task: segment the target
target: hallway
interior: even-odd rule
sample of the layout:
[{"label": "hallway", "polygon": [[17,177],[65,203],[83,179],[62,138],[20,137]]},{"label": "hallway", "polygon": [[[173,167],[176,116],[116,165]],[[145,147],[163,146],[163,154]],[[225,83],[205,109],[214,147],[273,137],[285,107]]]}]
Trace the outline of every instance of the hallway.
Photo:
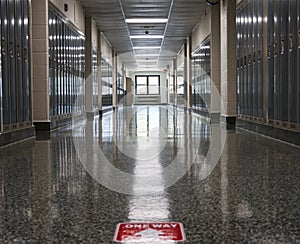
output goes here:
[{"label": "hallway", "polygon": [[[193,113],[187,113],[172,106],[137,106],[130,108],[120,108],[114,112],[105,113],[102,119],[86,120],[82,122],[73,121],[73,125],[53,132],[50,140],[30,140],[0,149],[0,179],[2,191],[0,197],[0,243],[113,243],[114,232],[118,223],[129,222],[179,222],[183,224],[188,243],[298,243],[300,239],[300,148],[239,129],[229,130],[210,124],[208,120]],[[177,243],[171,241],[165,243]]]}]

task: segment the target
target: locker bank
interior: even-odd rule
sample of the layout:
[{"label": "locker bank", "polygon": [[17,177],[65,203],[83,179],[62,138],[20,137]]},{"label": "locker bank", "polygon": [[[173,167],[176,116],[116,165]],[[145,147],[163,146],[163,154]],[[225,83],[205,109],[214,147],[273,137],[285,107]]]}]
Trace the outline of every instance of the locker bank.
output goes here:
[{"label": "locker bank", "polygon": [[0,243],[233,243],[300,243],[300,69],[300,0],[109,0],[1,0],[0,65]]}]

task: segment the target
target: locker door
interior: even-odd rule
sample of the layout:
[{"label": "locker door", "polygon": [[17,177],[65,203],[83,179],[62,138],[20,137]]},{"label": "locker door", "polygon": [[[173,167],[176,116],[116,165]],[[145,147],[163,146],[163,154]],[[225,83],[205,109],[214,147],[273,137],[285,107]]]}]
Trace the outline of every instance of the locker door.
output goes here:
[{"label": "locker door", "polygon": [[290,109],[290,121],[296,123],[297,121],[297,109],[296,111],[297,105],[297,0],[290,0],[290,7],[289,5],[290,16],[289,20],[290,24],[289,45],[289,52],[290,56],[289,57],[290,61],[289,72],[290,77],[289,80],[290,105],[289,107]]},{"label": "locker door", "polygon": [[248,5],[244,8],[243,15],[245,20],[244,27],[244,114],[248,114],[248,75],[248,47],[249,49],[248,42],[248,10],[247,12]]},{"label": "locker door", "polygon": [[268,118],[273,120],[274,118],[274,7],[273,0],[268,0],[268,78]]},{"label": "locker door", "polygon": [[8,18],[8,5],[7,1],[2,0],[1,3],[1,18],[2,22],[1,29],[1,56],[2,70],[6,72],[2,72],[2,90],[3,98],[2,96],[3,110],[3,124],[6,125],[10,124],[10,93],[10,86],[9,78],[8,74],[9,64],[8,54],[9,56],[8,47],[8,33],[9,28],[8,27],[9,23]]},{"label": "locker door", "polygon": [[263,72],[262,53],[262,45],[263,39],[262,41],[263,29],[263,25],[262,21],[263,15],[263,11],[262,7],[263,5],[263,1],[259,0],[258,1],[258,16],[257,20],[258,24],[258,62],[257,61],[258,69],[258,117],[263,117]]},{"label": "locker door", "polygon": [[244,60],[245,44],[244,39],[245,41],[244,35],[244,31],[245,27],[244,22],[245,24],[244,15],[244,11],[242,11],[240,12],[240,16],[241,24],[240,22],[241,35],[240,40],[241,38],[240,49],[241,49],[240,54],[240,102],[241,100],[240,109],[240,114],[244,114],[245,113],[244,102]]},{"label": "locker door", "polygon": [[237,61],[237,88],[238,100],[237,98],[238,103],[237,110],[237,114],[240,114],[241,96],[240,98],[241,75],[240,73],[241,71],[240,66],[241,48],[241,39],[240,34],[241,36],[240,23],[241,20],[240,13],[241,12],[237,13],[237,22],[236,20],[237,26]]},{"label": "locker door", "polygon": [[298,4],[298,8],[297,6],[298,11],[297,15],[298,23],[297,22],[298,26],[298,96],[297,94],[298,102],[298,123],[300,123],[300,70],[299,72],[300,68],[300,16],[299,18],[300,14],[300,1],[298,0],[297,2]]},{"label": "locker door", "polygon": [[253,32],[254,40],[253,47],[254,45],[253,54],[253,116],[258,116],[258,71],[258,59],[257,55],[258,51],[257,47],[258,45],[258,22],[257,24],[258,16],[258,12],[257,14],[258,8],[258,1],[260,0],[254,0],[253,3]]},{"label": "locker door", "polygon": [[49,34],[49,82],[49,90],[50,108],[50,116],[53,117],[54,115],[54,95],[53,91],[54,87],[54,77],[53,73],[54,69],[54,54],[53,56],[54,51],[54,47],[53,42],[54,42],[53,29],[53,18],[52,13],[53,12],[49,11],[48,16],[49,21],[48,19],[49,30],[48,28]]},{"label": "locker door", "polygon": [[15,45],[16,47],[15,36],[15,27],[17,23],[15,16],[15,1],[13,0],[8,0],[8,5],[9,22],[8,20],[9,26],[9,44],[8,42],[9,48],[9,74],[10,90],[9,95],[10,93],[10,110],[11,122],[12,124],[17,122],[17,104],[16,83],[16,52]]},{"label": "locker door", "polygon": [[22,37],[23,22],[22,9],[22,5],[21,0],[15,0],[16,14],[15,18],[16,36],[16,75],[17,81],[16,79],[17,91],[17,121],[19,122],[23,122],[24,120],[24,101],[23,92],[24,88],[23,83],[23,72],[22,57],[23,53],[22,46]]},{"label": "locker door", "polygon": [[58,23],[57,22],[58,32],[58,85],[58,91],[57,89],[58,95],[58,115],[61,115],[62,113],[62,82],[63,84],[62,79],[62,57],[62,23],[60,19],[58,18],[57,17]]},{"label": "locker door", "polygon": [[281,15],[282,13],[281,20],[281,72],[281,120],[284,121],[288,121],[288,68],[288,55],[289,49],[288,45],[289,39],[289,25],[288,21],[289,17],[289,8],[288,1],[284,0],[282,1],[281,2]]},{"label": "locker door", "polygon": [[[0,133],[3,132],[3,103],[2,86],[2,63],[1,61],[0,64]],[[0,16],[0,60],[2,61],[2,57],[1,53],[2,49],[2,40],[1,42],[2,36],[1,32],[2,30],[2,26],[3,20],[1,16],[2,16],[1,7],[2,7],[0,3],[0,11],[1,15]]]},{"label": "locker door", "polygon": [[23,47],[23,93],[24,99],[25,117],[25,121],[30,121],[31,119],[31,94],[30,89],[31,91],[30,78],[30,67],[29,62],[30,64],[29,56],[30,58],[29,51],[30,53],[29,46],[29,23],[28,10],[29,12],[28,5],[28,0],[22,0],[23,8],[22,7],[23,13],[23,43],[22,41]]},{"label": "locker door", "polygon": [[280,120],[280,69],[280,48],[281,44],[280,35],[281,30],[280,32],[281,26],[280,28],[279,20],[281,19],[281,15],[280,11],[281,7],[280,1],[274,1],[274,70],[275,68],[274,77],[274,116],[275,120]]},{"label": "locker door", "polygon": [[248,88],[247,92],[248,96],[248,115],[253,116],[253,94],[252,90],[253,82],[253,5],[251,0],[250,3],[248,5]]}]

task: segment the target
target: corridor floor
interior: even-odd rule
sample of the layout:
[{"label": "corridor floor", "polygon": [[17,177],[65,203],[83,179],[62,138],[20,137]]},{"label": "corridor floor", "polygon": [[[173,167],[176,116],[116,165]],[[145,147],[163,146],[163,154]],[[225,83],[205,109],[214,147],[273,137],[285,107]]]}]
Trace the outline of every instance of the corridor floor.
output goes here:
[{"label": "corridor floor", "polygon": [[[300,243],[300,148],[241,130],[227,131],[217,125],[212,125],[204,118],[172,107],[154,106],[137,106],[105,114],[103,118],[78,122],[74,120],[73,125],[52,133],[50,140],[30,140],[0,149],[0,180],[1,184],[0,205],[0,243],[114,243],[113,239],[117,224],[127,222],[179,222],[183,224],[187,243]],[[140,241],[135,243],[178,243],[174,241],[162,241],[154,242]]]}]

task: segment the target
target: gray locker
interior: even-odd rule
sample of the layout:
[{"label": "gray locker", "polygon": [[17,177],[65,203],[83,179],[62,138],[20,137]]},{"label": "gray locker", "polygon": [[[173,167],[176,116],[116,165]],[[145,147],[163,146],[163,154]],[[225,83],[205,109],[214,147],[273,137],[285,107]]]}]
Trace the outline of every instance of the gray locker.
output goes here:
[{"label": "gray locker", "polygon": [[9,91],[9,82],[8,71],[9,67],[8,62],[8,23],[7,19],[9,17],[7,16],[8,10],[7,1],[2,0],[1,3],[1,58],[2,70],[7,72],[3,72],[2,73],[2,93],[3,119],[3,124],[6,125],[10,124],[10,110]]},{"label": "gray locker", "polygon": [[23,79],[23,52],[22,43],[23,35],[22,31],[23,27],[22,10],[22,7],[21,0],[15,0],[15,8],[16,6],[15,15],[16,20],[20,21],[16,21],[15,25],[16,29],[16,75],[17,97],[17,122],[23,122],[24,120],[24,96],[23,92],[25,87],[24,88]]},{"label": "gray locker", "polygon": [[252,91],[253,75],[253,58],[252,60],[253,52],[253,8],[252,1],[250,1],[248,5],[247,16],[248,14],[248,34],[247,32],[248,40],[248,62],[247,66],[248,70],[248,75],[247,94],[247,105],[248,103],[247,115],[253,116],[253,95]]},{"label": "gray locker", "polygon": [[240,50],[241,48],[240,55],[240,99],[241,103],[240,106],[241,114],[243,114],[245,113],[244,92],[244,58],[245,46],[244,42],[245,38],[244,37],[245,25],[244,14],[244,10],[240,11],[240,28],[241,30],[240,35],[241,33],[240,40]]},{"label": "gray locker", "polygon": [[[2,95],[2,68],[0,64],[0,134],[3,130],[3,112]],[[0,18],[0,37],[1,39],[1,32],[2,20],[0,16]],[[0,39],[0,59],[1,61],[1,51],[2,49],[1,44],[2,44]],[[1,13],[1,3],[0,5],[0,15]]]},{"label": "gray locker", "polygon": [[262,55],[263,37],[262,39],[263,33],[263,1],[258,0],[258,16],[257,20],[258,26],[258,43],[257,47],[258,49],[257,53],[258,59],[257,63],[258,67],[258,117],[263,117],[263,64]]},{"label": "gray locker", "polygon": [[8,15],[9,31],[9,43],[8,41],[9,49],[9,81],[10,87],[9,91],[10,99],[10,120],[11,124],[13,124],[17,122],[17,104],[16,83],[16,52],[15,45],[16,47],[15,36],[15,27],[17,24],[17,22],[15,18],[15,1],[13,0],[8,0],[8,11],[9,17]]},{"label": "gray locker", "polygon": [[248,28],[248,21],[245,20],[248,20],[247,8],[245,8],[243,12],[243,18],[245,19],[244,26],[244,47],[244,69],[243,67],[244,73],[243,90],[244,90],[243,95],[244,93],[244,114],[248,114],[248,93],[247,95],[248,89],[248,67],[247,69],[248,61],[248,32],[247,34]]},{"label": "gray locker", "polygon": [[268,0],[268,118],[272,120],[274,119],[274,7],[273,0]]},{"label": "gray locker", "polygon": [[288,23],[289,17],[289,6],[288,1],[284,0],[282,0],[281,3],[281,57],[281,109],[281,120],[284,121],[288,121],[288,60],[289,62],[288,57],[289,47],[288,45],[289,41],[289,31],[288,33],[289,27]]},{"label": "gray locker", "polygon": [[260,0],[254,0],[253,3],[253,19],[255,20],[253,24],[254,43],[253,58],[253,116],[257,117],[258,115],[258,54],[257,56],[258,50],[258,21],[257,23],[258,15],[258,1]]},{"label": "gray locker", "polygon": [[240,47],[241,43],[241,25],[240,23],[241,19],[241,15],[239,11],[237,14],[237,22],[236,20],[237,26],[237,37],[238,35],[237,44],[237,99],[238,103],[237,108],[237,113],[240,114],[241,112],[240,105],[241,107],[241,95],[240,97],[241,91],[240,92],[241,82],[241,69],[240,64],[241,52],[242,48]]},{"label": "gray locker", "polygon": [[30,121],[31,119],[31,96],[30,71],[30,57],[29,52],[30,54],[29,35],[29,9],[28,0],[22,0],[23,24],[23,41],[22,45],[23,49],[23,83],[25,88],[24,89],[24,101],[25,117],[25,121]]},{"label": "gray locker", "polygon": [[280,9],[281,11],[281,5],[280,1],[274,1],[274,119],[276,120],[280,120],[280,83],[281,79],[280,72],[281,42],[280,34],[281,32],[281,28],[279,20],[281,19],[281,14]]},{"label": "gray locker", "polygon": [[300,72],[299,74],[300,66],[300,30],[299,32],[300,28],[300,16],[299,18],[300,12],[300,1],[298,0],[298,8],[297,6],[298,11],[297,15],[298,23],[297,22],[298,28],[298,95],[297,93],[298,101],[298,123],[300,123]]},{"label": "gray locker", "polygon": [[289,35],[289,59],[290,63],[289,68],[289,83],[290,103],[290,107],[289,105],[290,111],[289,110],[290,115],[290,121],[296,123],[297,123],[297,69],[297,36],[298,32],[297,23],[297,1],[295,0],[290,0],[289,11],[290,14],[289,19],[290,30]]}]

